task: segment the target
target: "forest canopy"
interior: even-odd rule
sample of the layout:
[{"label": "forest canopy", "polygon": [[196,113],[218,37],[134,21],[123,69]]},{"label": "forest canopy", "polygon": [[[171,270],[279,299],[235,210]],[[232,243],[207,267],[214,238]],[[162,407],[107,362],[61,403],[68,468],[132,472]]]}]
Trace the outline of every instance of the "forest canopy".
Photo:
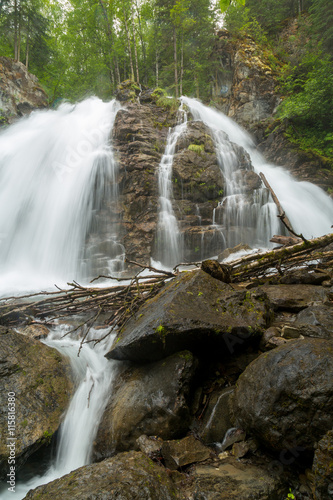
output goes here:
[{"label": "forest canopy", "polygon": [[[333,114],[332,108],[333,76],[332,56],[333,46],[333,3],[326,0],[223,0],[213,2],[206,0],[0,0],[0,54],[23,62],[39,79],[49,96],[50,104],[62,99],[77,100],[93,94],[106,99],[112,96],[120,82],[127,79],[152,87],[161,87],[176,97],[182,94],[196,96],[209,103],[216,69],[221,64],[214,50],[217,30],[223,26],[236,38],[249,34],[279,61],[280,84],[279,91],[284,98],[280,110],[280,118],[292,124],[291,135],[302,137],[303,148],[310,147],[327,156],[333,156],[332,142]],[[288,42],[281,36],[293,19],[298,19],[298,31],[289,33]],[[286,48],[288,44],[293,46],[292,51]]]}]

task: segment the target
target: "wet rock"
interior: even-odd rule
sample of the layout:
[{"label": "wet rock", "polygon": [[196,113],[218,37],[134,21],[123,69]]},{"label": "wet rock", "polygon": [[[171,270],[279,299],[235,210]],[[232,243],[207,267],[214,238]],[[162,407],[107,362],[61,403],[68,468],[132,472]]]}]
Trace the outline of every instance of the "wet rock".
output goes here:
[{"label": "wet rock", "polygon": [[319,270],[315,270],[311,271],[307,269],[300,269],[296,270],[287,271],[286,274],[280,278],[280,283],[285,284],[303,284],[316,285],[320,285],[326,280],[330,279],[330,275],[326,272]]},{"label": "wet rock", "polygon": [[224,85],[229,75],[228,89],[226,94],[216,95],[215,99],[217,99],[222,110],[224,112],[246,128],[253,127],[271,116],[280,99],[275,92],[276,82],[269,61],[261,48],[257,46],[253,39],[249,36],[235,41],[226,30],[221,30],[218,34],[218,41],[216,45],[216,50],[219,54],[222,65],[217,75],[217,79]]},{"label": "wet rock", "polygon": [[44,325],[40,324],[31,324],[26,327],[19,332],[29,337],[37,340],[46,338],[47,337],[49,333],[49,329]]},{"label": "wet rock", "polygon": [[155,436],[151,436],[141,435],[136,441],[139,448],[141,452],[142,452],[150,458],[156,460],[162,458],[161,449],[164,441],[160,438]]},{"label": "wet rock", "polygon": [[228,266],[221,264],[216,260],[209,259],[211,260],[206,260],[202,262],[201,267],[202,270],[214,278],[226,283],[230,283],[231,282],[230,271],[228,267]]},{"label": "wet rock", "polygon": [[241,244],[239,244],[232,248],[228,248],[224,250],[219,254],[218,259],[220,261],[221,261],[227,258],[232,254],[237,252],[251,250],[251,248],[249,245],[240,243]]},{"label": "wet rock", "polygon": [[250,445],[249,443],[245,441],[241,441],[241,442],[234,443],[232,447],[232,455],[237,459],[244,457],[250,450]]},{"label": "wet rock", "polygon": [[314,477],[314,500],[329,500],[332,498],[333,490],[333,430],[329,430],[326,434],[318,443],[315,453],[312,470]]},{"label": "wet rock", "polygon": [[324,303],[316,303],[299,312],[295,320],[295,325],[300,331],[302,335],[310,337],[325,338],[329,339],[333,337],[333,302],[328,302]]},{"label": "wet rock", "polygon": [[333,402],[333,343],[328,341],[319,339],[290,340],[288,343],[262,355],[249,365],[238,380],[232,403],[235,424],[254,434],[262,443],[274,450],[281,451],[296,447],[299,452],[313,450],[315,442],[319,439],[333,426],[333,416],[331,410]]},{"label": "wet rock", "polygon": [[174,125],[176,113],[159,108],[153,102],[141,104],[137,102],[126,102],[124,106],[117,114],[113,130],[113,143],[119,165],[119,190],[121,194],[119,200],[120,211],[118,215],[119,223],[118,239],[122,244],[127,258],[148,265],[153,251],[158,215],[158,186],[156,180],[156,174],[164,150],[169,127]]},{"label": "wet rock", "polygon": [[202,420],[202,424],[199,433],[200,437],[204,443],[209,444],[216,442],[222,442],[224,436],[228,429],[232,426],[231,423],[229,411],[229,399],[234,389],[233,387],[229,387],[221,390],[222,391],[217,391],[211,394],[209,401]]},{"label": "wet rock", "polygon": [[48,484],[29,491],[25,498],[35,500],[39,499],[50,500],[57,498],[64,500],[91,500],[114,499],[131,500],[135,499],[142,500],[172,500],[180,498],[171,480],[168,476],[164,468],[156,464],[142,453],[132,451],[128,453],[122,453],[101,463],[84,466]]},{"label": "wet rock", "polygon": [[5,475],[7,470],[8,448],[6,447],[8,434],[8,394],[15,398],[15,442],[16,466],[20,467],[30,455],[44,444],[48,444],[53,434],[59,427],[62,415],[68,404],[72,388],[69,380],[70,374],[70,366],[57,351],[35,340],[1,326],[0,331],[0,381],[1,385],[0,398],[1,409],[0,418],[0,426],[2,438],[0,446],[0,475]]},{"label": "wet rock", "polygon": [[197,363],[191,352],[185,351],[173,355],[161,361],[143,366],[129,368],[122,373],[116,383],[113,393],[102,418],[94,445],[94,454],[97,459],[108,457],[116,451],[123,451],[138,448],[137,439],[143,434],[150,436],[155,435],[163,439],[171,439],[180,437],[187,432],[191,419],[189,404],[190,385],[196,369]]},{"label": "wet rock", "polygon": [[267,285],[263,286],[264,291],[266,292],[275,310],[281,310],[281,309],[293,312],[298,312],[307,307],[314,302],[318,301],[320,302],[324,302],[328,301],[328,293],[326,289],[320,286],[308,285],[285,285]]},{"label": "wet rock", "polygon": [[120,332],[107,356],[108,358],[137,361],[142,362],[161,358],[179,350],[188,348],[201,351],[205,349],[208,353],[211,348],[219,346],[221,352],[232,354],[238,346],[246,345],[246,341],[255,339],[263,333],[270,318],[270,307],[264,292],[260,289],[254,289],[250,291],[236,291],[229,285],[213,278],[203,271],[195,271],[182,273],[175,279],[164,287],[158,295],[144,305]]},{"label": "wet rock", "polygon": [[237,443],[245,440],[246,435],[245,431],[241,429],[236,427],[231,427],[233,428],[228,429],[225,435],[221,444],[221,450],[224,451],[231,447],[234,443]]},{"label": "wet rock", "polygon": [[278,337],[272,336],[265,345],[264,349],[266,350],[270,350],[285,344],[289,341],[288,340],[281,337]]},{"label": "wet rock", "polygon": [[281,500],[286,490],[283,477],[277,472],[272,472],[269,468],[266,463],[255,464],[243,463],[233,457],[226,457],[218,466],[208,465],[196,465],[191,474],[191,490],[193,497],[198,500],[250,500],[254,499],[267,500]]},{"label": "wet rock", "polygon": [[[192,204],[191,213],[195,213],[197,203],[200,211],[200,205],[210,200],[214,200],[214,207],[212,208],[210,221],[212,221],[213,208],[217,205],[217,201],[222,198],[224,190],[224,181],[218,163],[214,144],[210,129],[202,122],[189,122],[184,133],[179,139],[176,148],[177,152],[174,158],[172,175],[173,191],[176,211],[178,206],[178,202],[184,198],[190,200]],[[180,218],[185,214],[179,213]]]},{"label": "wet rock", "polygon": [[162,455],[164,459],[166,467],[175,470],[190,464],[203,461],[209,458],[212,452],[209,448],[205,446],[191,435],[180,440],[172,441],[165,441],[162,446]]},{"label": "wet rock", "polygon": [[243,192],[248,193],[260,188],[262,186],[262,182],[259,176],[252,170],[237,170],[234,175],[234,179],[237,183],[237,184],[242,186]]},{"label": "wet rock", "polygon": [[290,326],[291,325],[286,325],[282,327],[281,337],[282,337],[286,339],[294,339],[299,338],[301,334],[300,330],[296,327]]},{"label": "wet rock", "polygon": [[281,331],[279,328],[272,326],[265,331],[262,337],[260,342],[259,347],[262,350],[266,350],[271,339],[278,337],[280,337]]},{"label": "wet rock", "polygon": [[24,64],[5,57],[0,57],[0,109],[1,111],[0,122],[6,123],[11,122],[16,118],[29,113],[34,109],[47,107],[48,103],[48,99],[46,94],[39,84],[37,77],[28,72]]}]

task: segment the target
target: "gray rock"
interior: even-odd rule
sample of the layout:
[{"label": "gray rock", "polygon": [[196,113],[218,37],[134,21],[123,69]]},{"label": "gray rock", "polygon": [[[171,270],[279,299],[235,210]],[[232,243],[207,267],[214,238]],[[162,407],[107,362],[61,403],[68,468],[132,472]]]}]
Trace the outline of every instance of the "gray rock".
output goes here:
[{"label": "gray rock", "polygon": [[333,491],[333,430],[330,430],[318,443],[315,453],[312,470],[314,477],[314,496],[315,500],[331,500]]},{"label": "gray rock", "polygon": [[101,421],[94,445],[94,455],[96,459],[108,457],[116,451],[126,451],[130,449],[138,449],[137,439],[143,434],[150,436],[154,435],[164,439],[171,439],[180,437],[187,432],[191,419],[189,405],[189,395],[191,381],[196,369],[197,361],[190,352],[184,351],[173,355],[161,361],[142,366],[129,368],[122,373],[116,383],[110,401],[107,406]]},{"label": "gray rock", "polygon": [[281,451],[297,447],[298,452],[313,450],[315,442],[323,436],[333,425],[332,407],[333,403],[333,343],[329,341],[320,339],[306,339],[302,340],[291,340],[285,345],[263,354],[249,365],[238,380],[232,403],[234,418],[236,424],[255,436],[268,447],[274,450]]},{"label": "gray rock", "polygon": [[150,458],[155,459],[155,460],[161,458],[161,449],[163,444],[163,440],[160,438],[155,436],[151,436],[141,435],[136,441],[138,446],[140,450]]},{"label": "gray rock", "polygon": [[295,339],[300,337],[301,333],[299,329],[299,328],[291,326],[292,325],[286,325],[282,327],[281,337],[282,337],[286,339]]},{"label": "gray rock", "polygon": [[219,254],[218,259],[220,261],[225,259],[231,255],[231,254],[243,251],[251,250],[251,248],[249,245],[240,243],[241,244],[239,244],[232,248],[227,248],[222,252]]},{"label": "gray rock", "polygon": [[68,404],[72,387],[70,380],[71,373],[69,363],[54,349],[47,346],[36,340],[15,332],[4,327],[0,327],[0,427],[2,439],[0,445],[0,475],[6,475],[8,454],[7,441],[10,437],[8,429],[8,395],[15,398],[15,442],[16,468],[20,467],[30,455],[44,444],[48,443],[60,424],[62,415]]},{"label": "gray rock", "polygon": [[326,289],[322,287],[313,285],[285,285],[267,285],[263,286],[264,291],[266,292],[275,310],[285,310],[293,312],[298,312],[307,307],[314,302],[324,302],[328,301],[328,293]]},{"label": "gray rock", "polygon": [[234,387],[229,387],[221,390],[222,391],[217,391],[211,394],[210,399],[204,414],[201,427],[199,434],[202,440],[207,444],[215,442],[222,442],[224,436],[228,429],[232,426],[229,413],[229,396],[234,392]]},{"label": "gray rock", "polygon": [[142,453],[133,451],[128,453],[123,453],[99,463],[82,467],[50,483],[29,491],[25,498],[35,500],[43,498],[43,500],[53,500],[58,497],[64,500],[110,500],[115,499],[120,500],[176,500],[179,496],[171,480],[168,476],[164,468],[156,464]]},{"label": "gray rock", "polygon": [[251,500],[255,499],[266,500],[280,500],[285,497],[286,488],[284,484],[284,479],[281,473],[270,470],[266,463],[261,463],[257,465],[247,463],[245,464],[233,457],[226,457],[217,465],[200,465],[195,466],[190,476],[191,480],[190,490],[193,496],[197,500]]},{"label": "gray rock", "polygon": [[164,459],[166,467],[175,470],[196,462],[200,462],[208,459],[211,455],[212,451],[191,435],[180,440],[169,441],[165,441],[162,446],[162,455]]},{"label": "gray rock", "polygon": [[48,103],[48,99],[46,94],[39,84],[37,77],[28,72],[25,66],[22,62],[18,62],[6,57],[0,57],[0,109],[1,111],[0,124],[3,119],[6,123],[11,122],[18,117],[29,113],[34,109],[47,107]]},{"label": "gray rock", "polygon": [[158,295],[145,304],[120,332],[110,351],[106,356],[113,359],[128,360],[143,362],[155,359],[160,359],[176,351],[183,349],[208,349],[212,345],[231,355],[236,348],[261,335],[271,317],[269,303],[263,290],[259,289],[236,291],[229,285],[213,278],[203,271],[195,271],[182,273],[175,279],[164,287]]},{"label": "gray rock", "polygon": [[319,303],[310,306],[300,312],[295,319],[295,325],[300,331],[302,335],[310,337],[325,338],[333,338],[333,302],[327,302],[323,304]]}]

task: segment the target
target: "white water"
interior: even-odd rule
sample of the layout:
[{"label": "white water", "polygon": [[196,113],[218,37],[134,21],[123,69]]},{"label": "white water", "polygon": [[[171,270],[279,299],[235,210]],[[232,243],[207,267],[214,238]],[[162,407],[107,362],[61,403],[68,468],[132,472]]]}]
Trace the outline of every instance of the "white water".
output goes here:
[{"label": "white water", "polygon": [[[250,205],[244,197],[242,185],[235,183],[235,170],[237,166],[232,149],[226,142],[221,132],[226,133],[231,141],[243,147],[249,153],[255,173],[263,172],[276,194],[295,231],[303,234],[306,238],[317,237],[331,232],[331,226],[333,222],[333,200],[320,188],[308,182],[297,182],[288,171],[282,168],[268,163],[256,149],[250,135],[224,114],[206,106],[194,99],[182,96],[181,101],[187,105],[195,119],[201,120],[207,124],[213,132],[220,164],[224,175],[227,181],[227,191],[221,204],[227,203],[226,218],[223,222],[224,226],[229,225],[237,226],[237,233],[232,240],[228,241],[228,245],[242,242],[260,246],[269,246],[269,240],[274,234],[278,234],[280,226],[275,205],[265,189],[258,189]],[[243,230],[247,227],[253,227],[252,234]]]},{"label": "white water", "polygon": [[179,122],[177,126],[169,130],[166,147],[159,166],[158,175],[159,197],[159,210],[157,232],[156,236],[157,240],[156,260],[164,267],[171,268],[182,261],[182,238],[172,204],[173,195],[172,184],[172,167],[177,141],[186,128],[187,117],[181,107],[179,113]]},{"label": "white water", "polygon": [[[40,289],[55,284],[62,285],[69,280],[89,277],[101,265],[104,272],[115,260],[121,263],[124,259],[122,246],[116,243],[117,235],[113,229],[101,227],[97,214],[105,198],[115,204],[117,200],[117,165],[114,160],[110,140],[110,134],[116,114],[121,106],[115,101],[105,103],[94,97],[76,105],[64,104],[57,110],[37,111],[0,133],[0,290],[25,290]],[[110,243],[108,256],[97,255],[99,246],[87,240],[87,234],[106,233]]]},{"label": "white water", "polygon": [[[42,476],[36,476],[31,480],[25,483],[16,482],[15,494],[6,489],[0,490],[0,497],[4,500],[21,500],[29,490],[58,478],[81,466],[88,464],[90,461],[93,443],[97,432],[99,423],[111,392],[113,382],[122,364],[112,360],[108,360],[103,356],[111,347],[114,335],[108,337],[93,348],[94,343],[85,343],[78,358],[80,341],[69,337],[61,338],[70,328],[63,325],[58,327],[49,336],[44,343],[55,348],[63,355],[69,357],[75,381],[76,389],[60,429],[60,435],[56,457],[46,473]],[[96,330],[92,329],[89,333],[87,340],[101,338],[108,332],[104,329]]]}]

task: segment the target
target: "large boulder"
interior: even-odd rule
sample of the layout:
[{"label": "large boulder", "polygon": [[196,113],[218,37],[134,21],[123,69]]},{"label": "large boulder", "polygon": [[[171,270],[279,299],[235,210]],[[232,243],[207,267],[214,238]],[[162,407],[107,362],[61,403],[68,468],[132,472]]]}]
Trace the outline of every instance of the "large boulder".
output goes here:
[{"label": "large boulder", "polygon": [[258,464],[244,463],[232,457],[229,457],[219,463],[200,465],[196,465],[193,469],[190,476],[191,480],[190,490],[193,496],[189,497],[198,500],[251,500],[255,499],[266,500],[280,500],[286,497],[286,488],[283,477],[279,471],[272,471],[264,461]]},{"label": "large boulder", "polygon": [[300,332],[302,335],[312,337],[333,338],[333,304],[330,300],[325,303],[316,303],[302,310],[297,316],[295,320],[294,325]]},{"label": "large boulder", "polygon": [[204,443],[211,444],[215,442],[222,442],[227,430],[232,427],[229,408],[229,399],[234,390],[234,387],[228,387],[221,390],[213,392],[210,396],[210,398],[204,413],[199,431],[199,434]]},{"label": "large boulder", "polygon": [[263,288],[267,294],[275,310],[284,310],[292,312],[298,312],[315,302],[324,302],[328,301],[328,290],[321,286],[301,284],[293,284],[289,285],[285,284],[280,284],[278,285],[265,285]]},{"label": "large boulder", "polygon": [[235,290],[231,285],[222,282],[201,270],[182,273],[175,279],[166,285],[158,295],[145,304],[120,332],[111,349],[106,356],[113,359],[138,361],[142,362],[160,359],[172,353],[184,349],[204,351],[218,346],[220,354],[234,352],[236,346],[243,345],[246,339],[259,337],[265,329],[270,318],[269,302],[264,292],[259,289],[244,291]]},{"label": "large boulder", "polygon": [[128,453],[122,453],[101,463],[84,466],[50,483],[29,491],[25,498],[35,500],[39,499],[50,500],[57,498],[64,500],[100,500],[109,499],[134,500],[176,500],[179,496],[172,482],[164,468],[158,465],[142,453],[133,451]]},{"label": "large boulder", "polygon": [[321,339],[292,340],[292,341],[262,355],[250,364],[239,378],[232,401],[232,409],[236,425],[253,434],[268,447],[277,451],[289,450],[296,447],[300,451],[312,451],[316,441],[322,437],[333,426],[333,342]]},{"label": "large boulder", "polygon": [[151,435],[157,435],[164,439],[171,439],[180,437],[187,432],[191,419],[189,400],[192,379],[198,362],[188,350],[175,354],[161,361],[142,366],[129,368],[122,373],[118,379],[109,403],[104,413],[94,444],[94,454],[97,459],[108,457],[116,451],[125,451],[138,448],[137,440],[142,434]]},{"label": "large boulder", "polygon": [[315,453],[312,470],[314,475],[314,496],[315,500],[331,500],[333,493],[333,430],[330,430],[318,443]]},{"label": "large boulder", "polygon": [[[0,426],[2,438],[0,445],[0,452],[1,474],[6,474],[9,449],[6,445],[14,442],[6,439],[15,438],[15,445],[16,467],[20,466],[33,452],[49,441],[60,425],[61,417],[67,406],[71,392],[70,373],[69,365],[56,350],[45,345],[38,341],[5,328],[0,327],[0,382],[1,386],[0,397]],[[15,425],[14,436],[8,431],[8,414],[15,415]]]}]

